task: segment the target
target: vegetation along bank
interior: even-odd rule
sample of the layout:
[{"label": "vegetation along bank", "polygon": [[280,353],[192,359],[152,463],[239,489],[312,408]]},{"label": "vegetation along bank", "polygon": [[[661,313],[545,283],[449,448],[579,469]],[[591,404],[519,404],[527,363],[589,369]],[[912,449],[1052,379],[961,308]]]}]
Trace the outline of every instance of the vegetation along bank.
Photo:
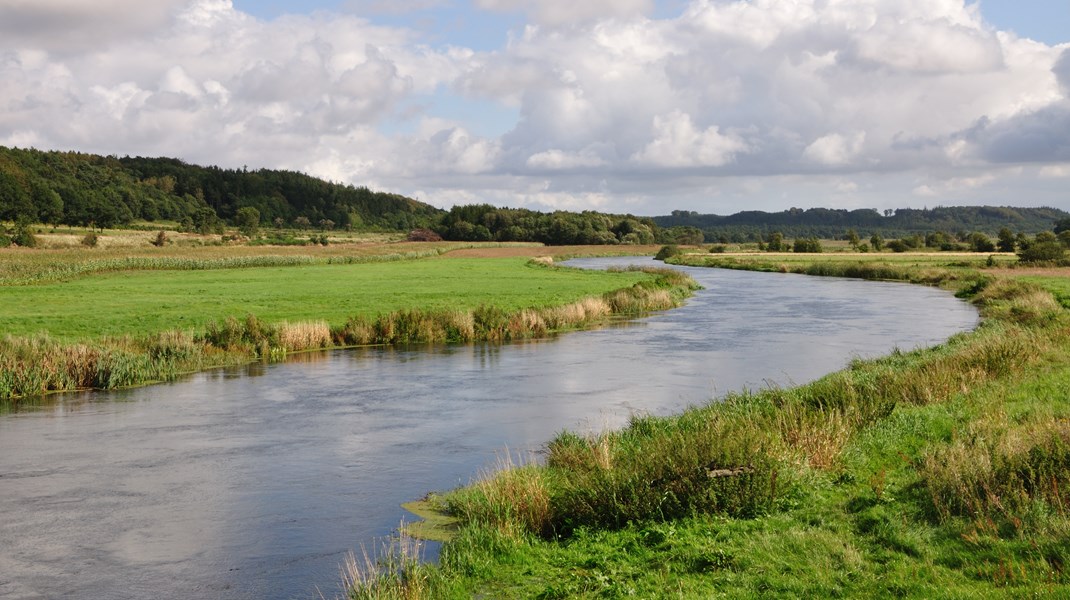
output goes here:
[{"label": "vegetation along bank", "polygon": [[[735,392],[718,401],[667,418],[636,415],[625,429],[592,435],[563,432],[548,443],[541,463],[508,460],[467,487],[429,496],[425,504],[454,519],[437,565],[420,563],[409,539],[396,539],[376,560],[352,561],[346,579],[351,598],[867,597],[963,598],[1065,597],[1070,591],[1070,505],[1070,316],[1051,291],[1066,293],[1067,268],[1011,268],[983,261],[910,254],[885,263],[860,263],[853,255],[798,257],[790,271],[912,281],[945,286],[978,306],[985,318],[979,327],[936,347],[854,362],[846,368],[805,386]],[[732,267],[789,271],[766,258],[734,257]],[[705,254],[676,257],[678,263],[703,264],[722,259]]]},{"label": "vegetation along bank", "polygon": [[24,269],[35,283],[10,283],[0,286],[0,400],[39,395],[47,392],[90,388],[108,389],[171,379],[177,375],[206,368],[279,358],[291,352],[357,345],[492,341],[526,338],[601,323],[609,317],[672,308],[692,291],[693,281],[669,269],[610,273],[575,270],[523,258],[400,259],[385,261],[294,256],[159,258],[161,265],[149,265],[139,260],[113,264],[99,271],[89,267],[62,271],[71,265],[60,252],[54,265],[41,265],[39,253]]}]

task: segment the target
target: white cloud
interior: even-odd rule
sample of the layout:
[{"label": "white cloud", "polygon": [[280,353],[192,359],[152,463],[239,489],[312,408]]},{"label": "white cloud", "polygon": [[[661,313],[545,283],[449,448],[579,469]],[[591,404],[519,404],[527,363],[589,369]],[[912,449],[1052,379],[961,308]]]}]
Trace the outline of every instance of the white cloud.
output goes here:
[{"label": "white cloud", "polygon": [[634,161],[642,164],[673,168],[682,167],[719,167],[731,162],[737,154],[746,150],[746,144],[736,136],[721,134],[718,127],[714,125],[702,130],[696,129],[689,115],[677,110],[667,115],[658,115],[653,118],[653,140],[632,157]]},{"label": "white cloud", "polygon": [[582,1],[568,0],[476,0],[475,4],[483,9],[499,11],[521,11],[538,24],[554,26],[601,19],[629,17],[648,12],[653,6],[653,0],[586,0]]},{"label": "white cloud", "polygon": [[805,159],[824,165],[835,166],[850,164],[861,153],[865,138],[865,132],[859,132],[849,137],[836,133],[822,136],[807,146],[803,153]]},{"label": "white cloud", "polygon": [[[122,154],[170,155],[201,163],[291,168],[353,183],[378,185],[440,204],[454,198],[544,206],[615,206],[666,212],[693,201],[721,211],[787,202],[801,206],[829,201],[894,203],[914,192],[930,198],[984,199],[996,194],[1005,176],[985,182],[983,172],[1028,163],[1032,201],[1053,205],[1068,202],[1056,176],[1070,160],[1070,47],[1055,48],[992,30],[975,5],[956,0],[694,0],[674,18],[651,19],[651,0],[540,1],[478,0],[484,9],[524,13],[530,21],[494,52],[430,45],[417,29],[378,26],[353,14],[316,13],[261,21],[234,9],[229,0],[104,0],[90,4],[73,0],[10,0],[0,8],[0,142]],[[480,136],[480,111],[459,107],[467,97],[508,106],[519,119],[503,136]],[[438,7],[441,0],[408,0],[396,7],[407,11]],[[380,0],[354,0],[348,8],[367,8]]]},{"label": "white cloud", "polygon": [[581,152],[568,152],[557,149],[552,149],[531,155],[527,161],[527,166],[535,169],[558,170],[603,166],[608,163],[596,154],[592,149],[587,149]]}]

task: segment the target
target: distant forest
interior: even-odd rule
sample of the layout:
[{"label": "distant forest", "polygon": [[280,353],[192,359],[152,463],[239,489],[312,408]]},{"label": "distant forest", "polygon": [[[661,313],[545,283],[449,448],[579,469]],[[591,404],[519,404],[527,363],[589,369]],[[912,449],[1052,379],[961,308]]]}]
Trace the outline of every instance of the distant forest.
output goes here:
[{"label": "distant forest", "polygon": [[251,215],[263,226],[390,231],[432,230],[444,239],[460,241],[533,241],[550,245],[589,244],[682,244],[768,242],[776,232],[786,239],[845,239],[850,231],[864,239],[877,234],[885,239],[923,237],[938,231],[963,241],[974,231],[994,236],[1003,228],[1022,235],[1052,230],[1055,222],[1070,218],[1070,213],[1053,208],[951,207],[888,210],[792,209],[775,213],[749,211],[723,216],[676,210],[669,216],[651,217],[593,212],[545,212],[480,204],[456,206],[447,212],[405,196],[335,183],[292,171],[261,169],[255,171],[196,166],[173,158],[114,157],[80,153],[0,147],[0,220],[109,228],[143,222],[166,221],[189,231],[214,232]]},{"label": "distant forest", "polygon": [[443,211],[408,197],[324,181],[298,172],[262,169],[253,171],[191,165],[178,159],[104,156],[72,152],[27,150],[0,147],[0,220],[14,221],[20,218],[42,223],[106,227],[124,226],[140,220],[149,221],[165,220],[182,223],[191,230],[214,230],[223,222],[233,222],[240,208],[255,207],[262,223],[306,224],[396,231],[428,226],[436,222]]},{"label": "distant forest", "polygon": [[778,232],[787,238],[813,238],[834,239],[843,238],[849,228],[865,239],[875,234],[890,239],[941,232],[962,238],[975,231],[995,236],[1000,229],[1006,228],[1016,233],[1034,234],[1043,231],[1051,231],[1055,222],[1070,217],[1070,213],[1054,208],[1024,208],[977,206],[961,207],[938,207],[930,209],[901,209],[879,212],[874,209],[860,209],[854,210],[815,208],[805,210],[796,208],[774,213],[747,211],[725,216],[685,211],[674,211],[668,216],[653,217],[653,221],[663,228],[692,227],[702,231],[706,242],[748,242],[767,241],[772,233]]}]

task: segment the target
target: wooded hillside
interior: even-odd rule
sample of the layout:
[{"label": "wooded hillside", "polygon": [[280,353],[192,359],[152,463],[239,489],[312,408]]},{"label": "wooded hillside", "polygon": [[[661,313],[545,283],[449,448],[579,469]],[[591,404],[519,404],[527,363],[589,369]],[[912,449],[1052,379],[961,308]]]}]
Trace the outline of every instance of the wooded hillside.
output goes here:
[{"label": "wooded hillside", "polygon": [[261,169],[253,171],[196,166],[171,158],[113,157],[71,152],[29,150],[0,147],[0,220],[14,221],[20,218],[42,223],[108,227],[125,225],[137,220],[183,222],[192,229],[208,228],[220,220],[231,222],[241,207],[257,208],[262,223],[271,223],[278,219],[287,224],[304,223],[318,225],[327,222],[334,227],[399,230],[428,226],[437,220],[443,211],[405,196],[334,183],[292,171]]},{"label": "wooded hillside", "polygon": [[1070,217],[1070,213],[1054,208],[1023,208],[980,206],[960,207],[938,207],[930,209],[901,209],[879,212],[874,209],[847,210],[843,209],[813,208],[806,210],[795,208],[780,212],[746,211],[727,216],[723,216],[686,211],[674,211],[668,216],[653,217],[660,227],[696,227],[704,233],[706,241],[750,242],[767,239],[772,232],[779,232],[788,238],[814,237],[827,239],[843,237],[847,229],[854,229],[859,236],[866,237],[876,234],[889,239],[939,231],[954,235],[979,231],[993,236],[1003,227],[1018,233],[1034,234],[1043,231],[1050,231],[1057,220]]}]

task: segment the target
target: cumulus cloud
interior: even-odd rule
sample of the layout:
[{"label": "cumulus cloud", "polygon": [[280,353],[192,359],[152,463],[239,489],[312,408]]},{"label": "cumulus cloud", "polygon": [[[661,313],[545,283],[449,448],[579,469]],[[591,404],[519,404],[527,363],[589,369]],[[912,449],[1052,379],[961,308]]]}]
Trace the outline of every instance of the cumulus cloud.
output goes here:
[{"label": "cumulus cloud", "polygon": [[91,2],[76,0],[6,0],[0,7],[0,37],[5,40],[4,45],[14,45],[60,53],[70,53],[109,44],[129,36],[151,34],[167,23],[184,4],[185,0],[155,0],[151,2],[140,0],[102,0]]},{"label": "cumulus cloud", "polygon": [[609,18],[630,17],[650,11],[653,6],[653,0],[587,0],[580,2],[573,0],[476,0],[476,5],[487,10],[524,12],[534,23],[552,26]]},{"label": "cumulus cloud", "polygon": [[[953,0],[692,0],[674,18],[651,18],[652,0],[537,1],[477,0],[483,9],[523,13],[529,21],[493,52],[430,44],[416,29],[381,26],[357,15],[382,8],[377,0],[351,0],[346,14],[318,13],[261,21],[234,9],[229,0],[102,0],[91,5],[73,0],[9,0],[0,10],[0,143],[112,153],[171,155],[197,162],[299,169],[335,179],[413,193],[438,204],[464,198],[539,206],[616,206],[660,212],[708,201],[707,210],[817,204],[837,195],[876,205],[910,195],[975,194],[979,201],[1006,173],[996,167],[996,181],[981,178],[986,168],[1027,163],[1048,192],[1038,202],[1064,201],[1051,174],[1070,162],[1070,48],[1049,46],[997,31],[983,20],[982,5]],[[518,119],[503,135],[481,136],[480,115],[454,110],[466,98],[508,106]],[[444,6],[440,0],[408,0],[394,6],[409,11]]]},{"label": "cumulus cloud", "polygon": [[667,115],[654,117],[653,122],[654,139],[632,158],[637,162],[662,167],[718,167],[732,161],[736,154],[746,149],[746,145],[736,136],[721,134],[716,125],[700,130],[695,127],[690,116],[679,111],[675,111]]},{"label": "cumulus cloud", "polygon": [[835,133],[822,136],[807,146],[803,153],[804,158],[820,164],[832,166],[845,165],[850,163],[860,154],[865,138],[865,132],[859,132],[850,137]]}]

